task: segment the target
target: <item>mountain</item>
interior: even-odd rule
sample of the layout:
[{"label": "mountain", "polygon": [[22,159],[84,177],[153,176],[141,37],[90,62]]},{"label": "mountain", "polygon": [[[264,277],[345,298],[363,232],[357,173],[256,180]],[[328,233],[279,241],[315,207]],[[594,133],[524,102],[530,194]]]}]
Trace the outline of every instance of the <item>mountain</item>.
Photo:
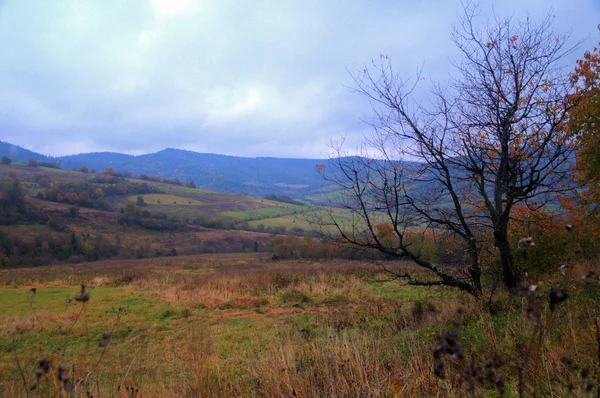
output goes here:
[{"label": "mountain", "polygon": [[116,170],[123,171],[122,166],[130,162],[136,157],[130,155],[112,152],[92,152],[94,153],[89,153],[65,156],[58,158],[61,163],[61,167],[67,169],[76,169],[84,165],[91,169],[95,169],[99,171],[103,170],[107,167],[110,167]]},{"label": "mountain", "polygon": [[26,163],[30,158],[34,158],[40,161],[55,161],[55,159],[32,151],[23,148],[19,146],[0,141],[0,157],[5,156],[9,157],[12,161],[22,162]]},{"label": "mountain", "polygon": [[171,179],[177,178],[183,182],[191,178],[200,187],[212,190],[242,194],[262,195],[273,193],[299,198],[313,194],[325,185],[316,168],[317,164],[328,162],[323,159],[293,159],[266,157],[249,158],[223,155],[200,153],[170,148],[154,153],[136,156],[110,152],[96,152],[53,158],[7,143],[0,142],[0,156],[7,156],[16,161],[26,162],[30,158],[60,162],[63,169],[76,169],[84,165],[91,169],[101,171],[108,167],[124,172],[130,172],[135,176],[142,174],[153,175]]}]

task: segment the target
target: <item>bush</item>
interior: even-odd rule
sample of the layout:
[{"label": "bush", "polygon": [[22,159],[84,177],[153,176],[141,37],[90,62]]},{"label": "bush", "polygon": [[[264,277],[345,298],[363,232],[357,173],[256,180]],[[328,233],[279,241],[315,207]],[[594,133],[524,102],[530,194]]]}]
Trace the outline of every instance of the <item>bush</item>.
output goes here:
[{"label": "bush", "polygon": [[76,206],[72,206],[69,208],[71,216],[74,218],[78,216],[79,214],[80,208]]},{"label": "bush", "polygon": [[61,222],[53,218],[48,221],[48,227],[53,230],[59,232],[63,232],[66,230],[66,226]]}]

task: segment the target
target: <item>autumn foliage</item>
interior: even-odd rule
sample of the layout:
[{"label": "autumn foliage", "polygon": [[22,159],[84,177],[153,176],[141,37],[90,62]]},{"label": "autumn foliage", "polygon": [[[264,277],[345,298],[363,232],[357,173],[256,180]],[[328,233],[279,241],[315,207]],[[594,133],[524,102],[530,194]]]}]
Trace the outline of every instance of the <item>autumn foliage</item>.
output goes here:
[{"label": "autumn foliage", "polygon": [[598,205],[600,201],[600,67],[600,58],[599,51],[596,46],[592,52],[585,52],[583,59],[578,60],[575,70],[571,77],[572,84],[576,87],[579,93],[584,93],[583,98],[577,107],[573,108],[570,114],[569,131],[577,140],[578,147],[577,158],[577,172],[581,183],[586,184],[586,189],[578,192],[580,201],[597,220],[599,213]]}]

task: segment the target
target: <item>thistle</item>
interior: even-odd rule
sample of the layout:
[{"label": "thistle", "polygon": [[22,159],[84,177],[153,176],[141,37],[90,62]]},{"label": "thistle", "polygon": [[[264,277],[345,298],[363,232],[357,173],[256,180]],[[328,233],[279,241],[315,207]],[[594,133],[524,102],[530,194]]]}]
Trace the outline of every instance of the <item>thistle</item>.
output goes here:
[{"label": "thistle", "polygon": [[75,297],[75,300],[81,302],[85,302],[89,301],[89,294],[90,293],[86,292],[86,288],[84,284],[81,284],[81,289],[77,294]]}]

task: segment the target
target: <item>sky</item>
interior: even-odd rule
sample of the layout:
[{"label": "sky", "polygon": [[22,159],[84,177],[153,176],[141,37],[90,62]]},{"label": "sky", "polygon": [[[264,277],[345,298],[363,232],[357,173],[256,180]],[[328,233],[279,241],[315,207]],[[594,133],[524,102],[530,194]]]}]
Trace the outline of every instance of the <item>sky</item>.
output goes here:
[{"label": "sky", "polygon": [[[100,151],[140,154],[155,152],[167,147],[248,157],[267,156],[301,158],[322,158],[331,152],[329,144],[344,137],[348,148],[357,147],[371,129],[362,120],[370,114],[370,104],[352,90],[352,76],[383,54],[389,55],[396,70],[409,77],[421,66],[423,75],[440,82],[447,78],[457,53],[449,34],[461,10],[461,0],[271,0],[0,0],[0,139],[51,156]],[[483,26],[497,16],[531,16],[535,21],[552,11],[555,31],[561,33],[572,30],[572,41],[583,40],[571,63],[600,41],[600,0],[482,0],[476,23]]]}]

